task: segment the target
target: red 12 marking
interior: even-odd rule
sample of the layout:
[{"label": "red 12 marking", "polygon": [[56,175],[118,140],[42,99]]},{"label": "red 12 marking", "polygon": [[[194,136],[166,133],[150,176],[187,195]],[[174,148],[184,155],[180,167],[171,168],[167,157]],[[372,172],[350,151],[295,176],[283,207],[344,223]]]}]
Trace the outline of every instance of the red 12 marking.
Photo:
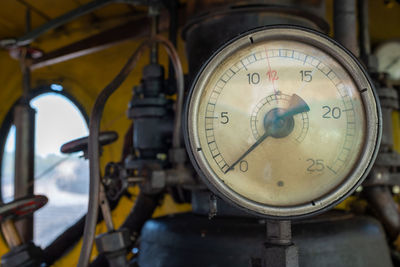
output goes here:
[{"label": "red 12 marking", "polygon": [[268,78],[270,82],[272,82],[276,80],[278,80],[277,71],[275,70],[269,70],[267,73]]}]

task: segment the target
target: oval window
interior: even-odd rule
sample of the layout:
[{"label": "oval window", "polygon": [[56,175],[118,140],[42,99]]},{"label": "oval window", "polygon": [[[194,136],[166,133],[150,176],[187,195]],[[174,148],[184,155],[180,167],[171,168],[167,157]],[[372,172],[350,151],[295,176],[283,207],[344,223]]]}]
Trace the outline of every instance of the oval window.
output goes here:
[{"label": "oval window", "polygon": [[[35,145],[35,176],[34,193],[46,195],[49,200],[45,206],[36,212],[34,216],[34,241],[37,246],[45,247],[49,244],[70,226],[82,217],[87,211],[89,180],[89,172],[88,163],[79,154],[65,155],[60,153],[61,145],[74,139],[88,135],[88,129],[87,124],[81,112],[73,102],[63,95],[51,92],[42,94],[32,99],[29,104],[36,110]],[[5,202],[13,199],[14,189],[14,162],[15,140],[15,127],[11,127],[7,139],[4,149],[2,169],[2,195]]]}]

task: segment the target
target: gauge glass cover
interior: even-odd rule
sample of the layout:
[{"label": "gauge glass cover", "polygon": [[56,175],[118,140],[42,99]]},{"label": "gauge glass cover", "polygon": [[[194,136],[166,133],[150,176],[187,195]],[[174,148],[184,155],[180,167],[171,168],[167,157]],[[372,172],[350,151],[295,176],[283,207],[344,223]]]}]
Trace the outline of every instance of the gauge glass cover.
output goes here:
[{"label": "gauge glass cover", "polygon": [[356,188],[366,173],[374,158],[379,138],[379,111],[373,90],[365,74],[355,60],[348,53],[327,38],[308,30],[288,28],[268,28],[249,33],[230,43],[216,53],[203,68],[196,80],[189,98],[186,135],[193,161],[212,190],[228,201],[251,212],[271,217],[291,217],[312,214],[332,205]]}]

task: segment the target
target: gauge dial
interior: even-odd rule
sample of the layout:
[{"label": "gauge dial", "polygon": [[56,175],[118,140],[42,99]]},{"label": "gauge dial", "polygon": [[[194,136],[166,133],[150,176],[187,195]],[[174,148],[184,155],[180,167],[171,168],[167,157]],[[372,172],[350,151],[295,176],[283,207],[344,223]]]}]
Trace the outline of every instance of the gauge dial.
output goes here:
[{"label": "gauge dial", "polygon": [[239,37],[218,51],[203,67],[194,84],[187,104],[187,142],[193,163],[212,190],[228,201],[250,212],[273,217],[295,217],[312,214],[336,203],[355,188],[361,181],[374,158],[380,134],[379,110],[372,87],[363,71],[353,58],[335,43],[315,32],[298,28],[279,27],[259,29]]},{"label": "gauge dial", "polygon": [[391,41],[381,45],[376,49],[375,54],[377,58],[378,62],[378,72],[384,72],[388,73],[390,80],[400,80],[400,41]]}]

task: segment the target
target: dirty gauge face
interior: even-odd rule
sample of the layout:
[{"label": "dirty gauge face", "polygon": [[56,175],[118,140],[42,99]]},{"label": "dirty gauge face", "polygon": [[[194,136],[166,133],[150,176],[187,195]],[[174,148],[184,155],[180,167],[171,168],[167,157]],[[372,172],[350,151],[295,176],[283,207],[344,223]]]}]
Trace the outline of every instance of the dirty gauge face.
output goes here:
[{"label": "dirty gauge face", "polygon": [[247,34],[228,44],[213,56],[203,68],[192,89],[187,108],[187,142],[194,164],[212,190],[226,200],[248,211],[269,217],[299,217],[313,214],[335,204],[357,187],[365,175],[375,156],[380,134],[380,116],[374,93],[366,76],[354,59],[348,53],[328,39],[308,30],[280,27],[262,29]]}]

